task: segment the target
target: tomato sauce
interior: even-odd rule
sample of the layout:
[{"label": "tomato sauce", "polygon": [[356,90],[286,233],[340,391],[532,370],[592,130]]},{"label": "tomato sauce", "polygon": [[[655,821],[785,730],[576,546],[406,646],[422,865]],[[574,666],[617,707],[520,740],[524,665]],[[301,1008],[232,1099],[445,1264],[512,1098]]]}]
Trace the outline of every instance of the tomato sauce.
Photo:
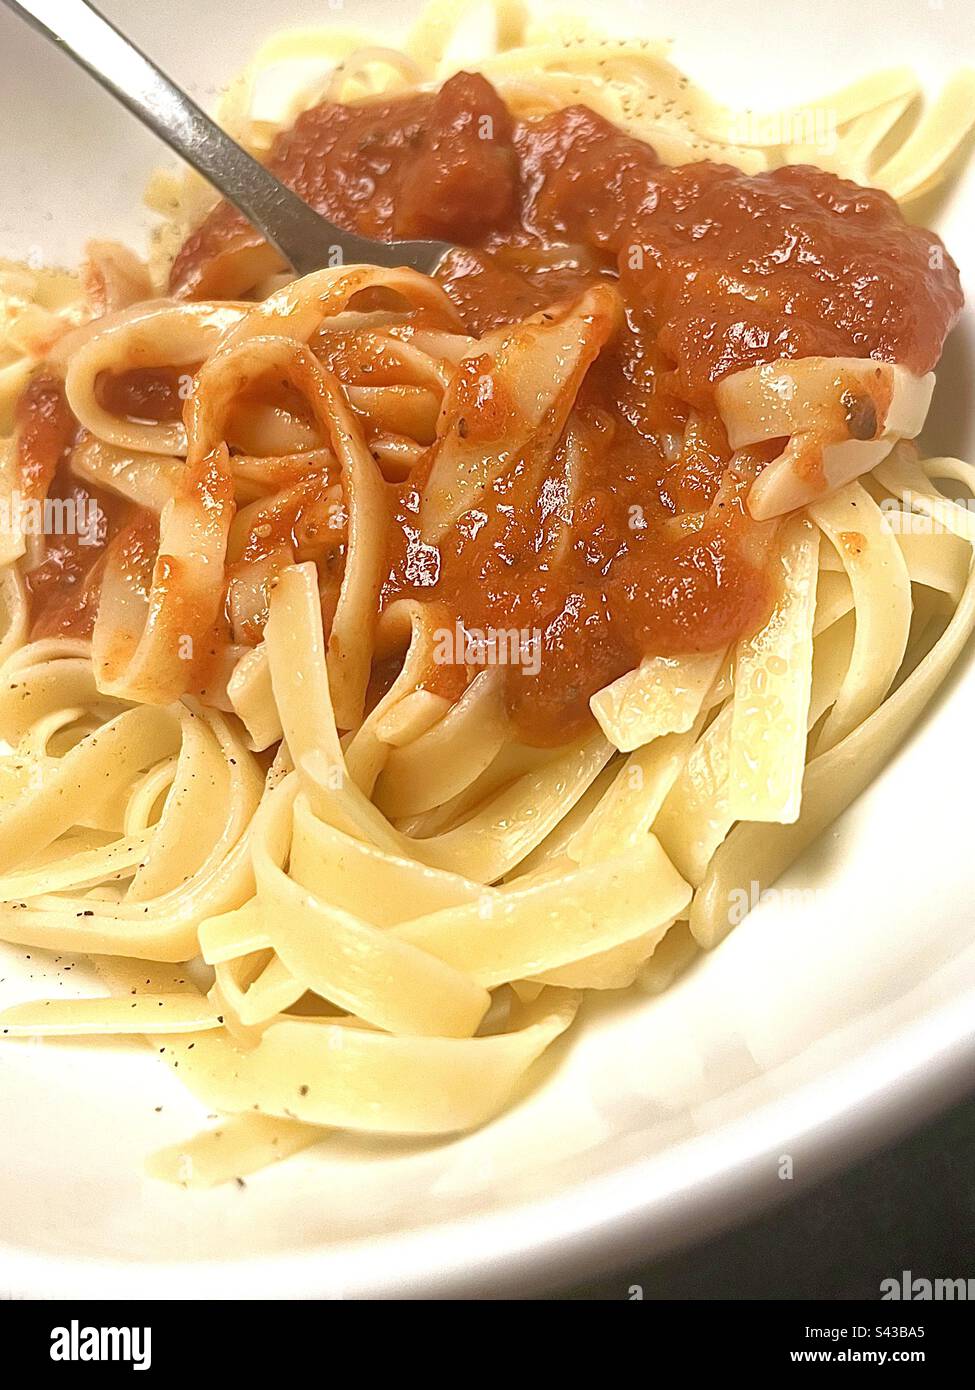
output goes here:
[{"label": "tomato sauce", "polygon": [[[627,135],[582,105],[516,123],[491,85],[479,75],[459,74],[437,92],[354,106],[324,104],[306,113],[276,141],[268,163],[275,173],[332,220],[375,238],[437,236],[481,253],[458,257],[443,278],[473,332],[519,318],[566,292],[599,270],[617,272],[636,313],[647,314],[680,394],[707,395],[706,385],[752,362],[810,354],[872,356],[924,372],[932,369],[962,304],[957,269],[936,235],[906,223],[890,196],[803,165],[752,175],[709,161],[665,167],[647,144]],[[177,294],[205,297],[233,247],[260,240],[240,215],[222,203],[186,242],[173,266],[171,288]],[[574,277],[565,262],[551,270],[538,257],[555,246],[586,251],[585,265]],[[232,293],[244,294],[251,286],[237,282]]]},{"label": "tomato sauce", "polygon": [[[512,666],[507,673],[507,700],[520,736],[530,743],[560,743],[587,725],[590,695],[648,654],[717,649],[763,621],[774,597],[770,577],[776,526],[753,522],[743,501],[755,473],[782,447],[774,443],[735,461],[714,405],[714,385],[737,369],[783,357],[843,355],[901,363],[920,374],[933,368],[962,303],[957,269],[935,234],[908,225],[889,196],[803,165],[752,175],[709,161],[667,168],[647,146],[580,105],[527,121],[515,119],[485,78],[460,73],[439,91],[351,106],[324,104],[302,115],[270,151],[269,167],[310,203],[342,226],[376,237],[438,237],[459,245],[439,278],[475,336],[570,297],[597,280],[611,279],[625,302],[624,323],[584,381],[573,421],[581,459],[571,500],[561,494],[557,465],[541,485],[516,464],[484,503],[464,516],[436,548],[420,543],[417,511],[431,452],[389,493],[389,568],[381,602],[405,596],[438,601],[466,629],[517,629],[542,636],[538,672]],[[170,291],[185,298],[244,297],[281,262],[233,209],[221,203],[184,244],[173,265]],[[169,418],[173,393],[164,383],[104,383],[139,418]],[[433,671],[429,685],[455,694],[457,672]]]},{"label": "tomato sauce", "polygon": [[105,372],[100,374],[95,385],[96,398],[103,409],[118,417],[136,422],[153,424],[180,422],[186,393],[182,390],[183,382],[194,374],[188,369],[161,367],[157,368],[135,368],[117,374]]},{"label": "tomato sauce", "polygon": [[97,607],[102,564],[107,544],[134,508],[117,497],[74,476],[70,468],[70,456],[79,429],[64,396],[61,382],[42,374],[31,381],[19,403],[15,422],[19,481],[22,497],[46,503],[48,523],[45,527],[44,560],[27,571],[25,579],[31,619],[30,640],[53,636],[91,637]]},{"label": "tomato sauce", "polygon": [[32,379],[17,404],[14,425],[18,443],[17,465],[19,488],[25,498],[41,499],[46,496],[59,467],[75,438],[76,424],[64,396],[60,382],[55,378],[42,375]]}]

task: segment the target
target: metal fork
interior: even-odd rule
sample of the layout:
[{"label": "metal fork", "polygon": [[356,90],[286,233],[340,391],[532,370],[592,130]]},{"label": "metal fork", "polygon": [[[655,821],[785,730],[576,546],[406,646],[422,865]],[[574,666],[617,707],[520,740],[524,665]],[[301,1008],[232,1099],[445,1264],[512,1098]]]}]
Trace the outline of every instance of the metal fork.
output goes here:
[{"label": "metal fork", "polygon": [[315,211],[242,148],[112,24],[84,0],[3,0],[9,9],[20,15],[72,58],[232,203],[277,250],[299,276],[337,263],[364,263],[387,267],[407,266],[431,275],[453,248],[450,244],[432,240],[376,241],[341,229]]}]

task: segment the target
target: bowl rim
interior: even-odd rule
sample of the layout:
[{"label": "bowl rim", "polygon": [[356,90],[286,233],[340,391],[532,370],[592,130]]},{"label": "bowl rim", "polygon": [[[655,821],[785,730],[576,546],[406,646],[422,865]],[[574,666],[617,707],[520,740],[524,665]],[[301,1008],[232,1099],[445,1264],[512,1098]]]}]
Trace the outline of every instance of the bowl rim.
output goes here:
[{"label": "bowl rim", "polygon": [[[649,1263],[739,1224],[934,1117],[971,1090],[975,1051],[975,986],[925,1016],[887,1034],[870,1048],[737,1118],[653,1156],[569,1186],[550,1198],[529,1200],[482,1217],[477,1214],[387,1237],[373,1236],[281,1255],[144,1261],[33,1252],[0,1243],[0,1280],[9,1299],[110,1298],[192,1301],[215,1299],[448,1299],[523,1297],[561,1291],[576,1281],[603,1276],[640,1261]],[[802,1144],[802,1163],[793,1183],[783,1184],[769,1155]]]}]

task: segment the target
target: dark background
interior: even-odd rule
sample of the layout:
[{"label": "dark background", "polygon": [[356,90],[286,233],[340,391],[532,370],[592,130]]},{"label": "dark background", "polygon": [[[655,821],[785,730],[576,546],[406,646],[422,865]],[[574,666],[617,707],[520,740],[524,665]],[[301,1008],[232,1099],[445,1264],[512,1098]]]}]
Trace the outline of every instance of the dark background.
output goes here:
[{"label": "dark background", "polygon": [[644,1299],[878,1299],[881,1280],[910,1269],[915,1276],[929,1278],[975,1278],[975,1094],[924,1129],[737,1229],[686,1251],[643,1266],[630,1266],[615,1275],[556,1293],[562,1299],[626,1299],[630,1284],[642,1285]]}]

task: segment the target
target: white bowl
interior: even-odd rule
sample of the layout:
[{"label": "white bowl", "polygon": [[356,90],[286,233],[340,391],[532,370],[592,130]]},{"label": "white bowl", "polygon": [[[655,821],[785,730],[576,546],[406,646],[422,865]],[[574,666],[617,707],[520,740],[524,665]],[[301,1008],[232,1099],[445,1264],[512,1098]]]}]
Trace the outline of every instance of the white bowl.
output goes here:
[{"label": "white bowl", "polygon": [[[144,1152],[192,1133],[204,1116],[165,1069],[144,1049],[8,1043],[0,1051],[0,1294],[207,1297],[496,1293],[550,1286],[634,1257],[648,1258],[732,1222],[927,1116],[970,1086],[975,1062],[975,940],[970,810],[975,761],[970,734],[975,675],[967,660],[886,773],[779,886],[804,892],[767,901],[667,996],[589,1003],[583,1027],[553,1049],[529,1095],[482,1132],[438,1146],[333,1138],[238,1187],[200,1193],[162,1186],[141,1176]],[[151,136],[41,39],[3,10],[0,14],[0,254],[71,262],[89,235],[140,239],[147,223],[138,206],[146,176],[166,158]],[[750,107],[816,96],[864,70],[907,61],[933,83],[975,51],[967,0],[860,3],[853,17],[848,0],[634,3],[608,7],[631,32],[676,36],[678,59],[717,91]],[[201,99],[211,100],[271,29],[327,19],[370,27],[391,43],[416,6],[367,0],[334,9],[318,0],[266,2],[104,0],[104,10]],[[948,350],[935,402],[932,447],[975,456],[975,430],[966,406],[973,378],[973,314],[969,309]],[[974,289],[975,175],[941,200],[937,224]],[[0,948],[0,999],[44,993],[42,953]]]}]

